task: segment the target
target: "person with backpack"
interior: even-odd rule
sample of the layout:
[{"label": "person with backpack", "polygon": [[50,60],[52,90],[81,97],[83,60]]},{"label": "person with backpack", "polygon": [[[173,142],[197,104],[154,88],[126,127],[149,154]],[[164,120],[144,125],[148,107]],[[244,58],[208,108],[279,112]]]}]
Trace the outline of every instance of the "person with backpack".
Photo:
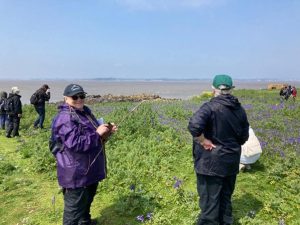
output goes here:
[{"label": "person with backpack", "polygon": [[58,106],[58,113],[53,119],[51,127],[51,137],[49,143],[50,150],[56,159],[58,184],[63,188],[64,202],[63,225],[84,224],[92,224],[90,212],[90,208],[98,186],[99,182],[106,178],[106,157],[104,144],[108,137],[118,129],[113,123],[100,125],[90,109],[84,104],[86,93],[80,85],[76,84],[69,84],[65,89],[63,94],[65,102]]},{"label": "person with backpack", "polygon": [[5,125],[7,118],[7,114],[5,108],[7,97],[7,92],[3,91],[0,94],[0,129],[6,130],[5,129]]},{"label": "person with backpack", "polygon": [[45,119],[45,102],[50,100],[50,89],[48,85],[46,84],[45,84],[35,92],[32,96],[30,100],[32,105],[34,105],[35,109],[38,114],[38,116],[34,123],[34,128],[38,128],[38,127],[42,129],[44,128],[43,124]]},{"label": "person with backpack", "polygon": [[6,111],[8,115],[8,120],[6,133],[6,137],[9,138],[19,136],[19,132],[20,120],[22,116],[22,103],[20,99],[22,97],[19,95],[20,91],[18,87],[12,87],[11,92],[8,97],[6,103]]},{"label": "person with backpack", "polygon": [[214,76],[212,87],[214,96],[209,102],[205,102],[193,115],[189,121],[188,128],[193,138],[193,146],[194,168],[196,173],[197,183],[197,189],[200,199],[199,203],[201,210],[196,225],[228,225],[233,224],[232,207],[231,197],[234,191],[237,175],[239,172],[239,167],[241,151],[241,147],[247,140],[249,136],[249,125],[246,113],[237,98],[232,95],[233,85],[232,78],[224,74]]}]

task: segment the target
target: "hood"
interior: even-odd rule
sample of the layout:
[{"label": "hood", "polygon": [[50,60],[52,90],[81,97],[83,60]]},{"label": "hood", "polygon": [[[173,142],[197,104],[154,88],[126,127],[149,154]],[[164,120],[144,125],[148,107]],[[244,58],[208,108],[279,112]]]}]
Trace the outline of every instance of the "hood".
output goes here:
[{"label": "hood", "polygon": [[241,104],[240,103],[237,98],[229,94],[227,95],[220,95],[211,99],[211,102],[216,102],[223,105],[228,107],[231,108],[239,108]]}]

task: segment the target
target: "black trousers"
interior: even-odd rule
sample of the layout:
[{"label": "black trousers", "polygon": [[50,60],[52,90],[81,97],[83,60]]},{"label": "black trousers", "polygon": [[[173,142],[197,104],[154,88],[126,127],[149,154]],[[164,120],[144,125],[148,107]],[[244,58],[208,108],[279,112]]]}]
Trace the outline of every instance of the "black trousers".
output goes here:
[{"label": "black trousers", "polygon": [[8,116],[7,127],[7,132],[6,130],[7,136],[11,136],[12,134],[13,138],[15,136],[19,136],[20,117],[17,116],[19,115],[10,115]]},{"label": "black trousers", "polygon": [[197,190],[200,197],[199,203],[201,210],[198,220],[197,225],[228,225],[233,223],[232,210],[231,197],[233,193],[235,185],[236,179],[236,175],[226,177],[210,176],[202,175],[197,173]]},{"label": "black trousers", "polygon": [[91,222],[90,208],[97,189],[98,183],[89,186],[80,188],[72,189],[63,189],[64,197],[64,208],[63,221],[63,225],[89,225]]}]

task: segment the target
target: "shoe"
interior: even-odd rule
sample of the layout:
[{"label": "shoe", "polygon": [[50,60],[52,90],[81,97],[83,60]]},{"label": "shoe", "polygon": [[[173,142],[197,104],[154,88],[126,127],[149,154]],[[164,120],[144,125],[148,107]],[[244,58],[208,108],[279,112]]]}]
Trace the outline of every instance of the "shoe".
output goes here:
[{"label": "shoe", "polygon": [[10,135],[6,135],[7,138],[11,138],[11,136]]},{"label": "shoe", "polygon": [[244,171],[246,167],[244,164],[239,164],[239,171]]}]

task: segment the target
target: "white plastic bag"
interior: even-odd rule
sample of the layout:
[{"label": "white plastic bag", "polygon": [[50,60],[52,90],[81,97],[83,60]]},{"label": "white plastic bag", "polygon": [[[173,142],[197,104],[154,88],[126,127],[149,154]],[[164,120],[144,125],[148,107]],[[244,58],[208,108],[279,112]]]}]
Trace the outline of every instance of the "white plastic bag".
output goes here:
[{"label": "white plastic bag", "polygon": [[249,138],[243,146],[242,144],[242,148],[241,157],[240,163],[246,164],[250,164],[253,163],[258,160],[262,152],[262,149],[259,141],[254,132],[252,128],[250,126],[249,131]]}]

